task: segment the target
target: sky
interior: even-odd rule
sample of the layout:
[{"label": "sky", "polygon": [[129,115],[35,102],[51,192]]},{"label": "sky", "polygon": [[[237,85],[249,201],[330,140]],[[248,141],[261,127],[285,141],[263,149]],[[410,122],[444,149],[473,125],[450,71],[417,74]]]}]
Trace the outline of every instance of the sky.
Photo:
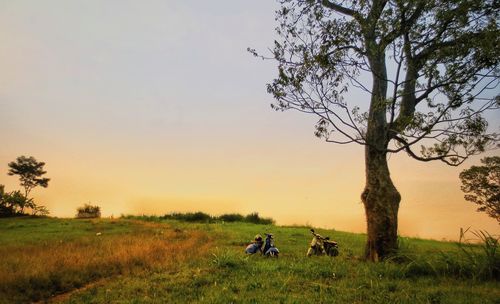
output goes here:
[{"label": "sky", "polygon": [[[32,191],[36,201],[48,207],[54,217],[73,217],[77,207],[89,202],[101,206],[103,216],[118,216],[122,214],[164,214],[170,212],[204,211],[212,214],[256,212],[275,219],[280,225],[303,224],[354,232],[364,232],[366,225],[360,195],[364,185],[364,147],[354,145],[342,146],[324,142],[314,136],[315,117],[295,112],[275,112],[269,107],[273,100],[264,87],[276,74],[275,63],[254,58],[245,50],[249,47],[265,52],[274,42],[274,1],[264,0],[242,1],[91,0],[81,1],[51,0],[0,0],[0,126],[2,142],[0,148],[0,182],[9,190],[19,189],[17,177],[7,175],[8,163],[21,155],[30,155],[46,163],[47,177],[51,178],[48,189],[38,188]],[[399,218],[400,235],[453,240],[458,238],[460,228],[482,229],[494,234],[500,234],[499,224],[484,214],[475,212],[476,207],[463,199],[458,176],[463,169],[479,163],[480,156],[471,158],[461,168],[449,167],[442,163],[420,163],[403,154],[389,157],[391,175],[402,196]],[[486,155],[500,155],[498,150]],[[499,116],[493,118],[498,125]]]}]

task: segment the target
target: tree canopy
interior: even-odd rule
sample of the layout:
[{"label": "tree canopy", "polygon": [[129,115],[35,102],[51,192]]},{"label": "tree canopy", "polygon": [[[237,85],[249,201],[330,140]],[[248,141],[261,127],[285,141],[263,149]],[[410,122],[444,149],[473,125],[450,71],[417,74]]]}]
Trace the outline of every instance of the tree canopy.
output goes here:
[{"label": "tree canopy", "polygon": [[27,199],[29,194],[32,189],[38,186],[44,187],[44,188],[48,187],[49,178],[41,177],[47,173],[43,168],[45,164],[44,162],[39,162],[33,157],[19,156],[16,160],[8,164],[9,168],[8,175],[19,175],[20,185],[24,188],[25,192],[24,194]]},{"label": "tree canopy", "polygon": [[[278,77],[268,85],[268,91],[277,99],[273,107],[278,110],[293,109],[319,117],[315,134],[329,142],[371,145],[391,153],[405,151],[412,157],[421,161],[440,160],[450,165],[460,165],[468,156],[476,154],[494,146],[499,137],[497,133],[488,132],[488,123],[483,114],[488,111],[500,109],[500,98],[498,93],[500,52],[499,5],[497,0],[474,0],[454,1],[444,0],[376,1],[281,0],[281,9],[275,14],[279,25],[276,30],[281,39],[275,41],[272,58],[278,62]],[[370,140],[368,124],[370,118],[377,120],[376,126],[385,132],[384,140],[393,144],[386,147]],[[350,90],[359,90],[374,98],[371,103],[348,99],[346,93]],[[362,74],[373,74],[372,80],[381,84],[370,88],[370,81],[363,80]],[[379,110],[369,112],[369,107]]]},{"label": "tree canopy", "polygon": [[474,166],[461,172],[459,176],[462,183],[461,189],[465,192],[465,199],[478,205],[479,205],[477,211],[481,212],[485,212],[491,217],[495,219],[500,223],[500,156],[495,156],[493,157],[487,157],[481,160],[483,166]]},{"label": "tree canopy", "polygon": [[33,199],[28,197],[32,189],[38,186],[46,188],[50,179],[42,176],[48,173],[44,170],[45,162],[39,162],[33,157],[20,156],[8,164],[9,169],[8,174],[12,176],[17,175],[19,176],[20,184],[24,189],[24,193],[17,191],[13,191],[9,193],[4,193],[4,189],[2,185],[1,189],[2,197],[0,203],[3,216],[25,215],[25,208],[30,208],[32,212],[32,215],[47,215],[49,212],[45,206],[36,204]]}]

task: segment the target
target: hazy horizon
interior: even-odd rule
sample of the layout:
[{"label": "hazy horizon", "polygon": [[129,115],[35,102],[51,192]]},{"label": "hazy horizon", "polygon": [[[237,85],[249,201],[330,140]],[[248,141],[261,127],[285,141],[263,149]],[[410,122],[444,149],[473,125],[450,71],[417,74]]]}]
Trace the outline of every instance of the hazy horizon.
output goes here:
[{"label": "hazy horizon", "polygon": [[[203,211],[211,214],[259,212],[263,216],[275,218],[278,224],[303,224],[354,232],[365,232],[365,218],[360,196],[364,186],[364,152],[362,146],[329,144],[313,136],[316,118],[295,112],[274,112],[269,105],[273,100],[264,87],[276,74],[275,63],[254,58],[246,50],[247,46],[265,51],[274,41],[274,2],[262,0],[250,2],[222,1],[215,4],[196,1],[151,1],[146,5],[137,1],[0,1],[0,64],[4,69],[0,76],[0,125],[3,141],[0,153],[0,184],[5,184],[7,191],[19,189],[17,177],[7,176],[7,163],[22,155],[33,156],[46,163],[47,177],[51,178],[48,189],[36,188],[33,192],[36,201],[47,206],[53,216],[73,217],[77,207],[89,202],[102,206],[103,216],[126,214],[162,214],[170,212]],[[450,167],[438,162],[424,163],[413,160],[404,154],[390,155],[389,164],[394,182],[402,196],[399,218],[400,235],[439,239],[457,239],[461,228],[481,229],[500,235],[500,225],[463,198],[458,174],[487,155],[500,155],[497,150],[470,159],[459,167]],[[491,117],[490,123],[496,128],[500,123],[499,117]],[[362,103],[362,95],[350,94],[349,98]]]}]

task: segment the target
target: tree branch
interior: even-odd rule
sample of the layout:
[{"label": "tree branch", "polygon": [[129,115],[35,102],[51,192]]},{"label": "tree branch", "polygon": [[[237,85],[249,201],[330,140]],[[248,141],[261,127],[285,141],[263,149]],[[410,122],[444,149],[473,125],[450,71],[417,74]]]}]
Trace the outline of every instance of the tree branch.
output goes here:
[{"label": "tree branch", "polygon": [[[450,155],[451,148],[448,149],[445,154],[437,156],[431,157],[422,157],[417,155],[411,150],[410,145],[408,142],[401,138],[400,137],[394,136],[393,138],[402,144],[406,153],[413,158],[420,161],[427,162],[437,160],[439,160],[451,166],[457,166],[463,163],[468,157],[469,156],[463,156],[456,154],[454,154]],[[457,160],[456,162],[452,162],[446,159],[449,158],[456,158]],[[389,152],[393,152],[391,151],[389,150]]]},{"label": "tree branch", "polygon": [[347,8],[335,3],[328,0],[318,0],[322,5],[335,11],[342,14],[350,16],[358,20],[362,19],[361,15],[357,11]]}]

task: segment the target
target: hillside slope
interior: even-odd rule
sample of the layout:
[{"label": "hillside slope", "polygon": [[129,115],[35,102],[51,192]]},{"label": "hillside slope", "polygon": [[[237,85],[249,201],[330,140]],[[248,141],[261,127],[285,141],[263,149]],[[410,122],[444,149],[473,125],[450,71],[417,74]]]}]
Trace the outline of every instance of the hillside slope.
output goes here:
[{"label": "hillside slope", "polygon": [[[121,219],[82,220],[43,218],[18,218],[14,219],[0,219],[0,303],[25,303],[40,301],[67,303],[350,303],[500,303],[500,286],[497,273],[487,273],[499,264],[484,268],[482,248],[477,246],[460,247],[455,243],[403,238],[401,242],[402,254],[392,261],[375,264],[361,261],[358,257],[362,254],[365,235],[318,229],[319,233],[340,242],[340,255],[334,258],[323,256],[305,257],[311,238],[309,227],[285,227],[239,223],[194,224],[170,220],[144,221]],[[279,258],[266,258],[259,255],[247,256],[243,250],[256,233],[274,233],[275,242],[281,253]],[[489,262],[498,264],[498,251]]]}]

